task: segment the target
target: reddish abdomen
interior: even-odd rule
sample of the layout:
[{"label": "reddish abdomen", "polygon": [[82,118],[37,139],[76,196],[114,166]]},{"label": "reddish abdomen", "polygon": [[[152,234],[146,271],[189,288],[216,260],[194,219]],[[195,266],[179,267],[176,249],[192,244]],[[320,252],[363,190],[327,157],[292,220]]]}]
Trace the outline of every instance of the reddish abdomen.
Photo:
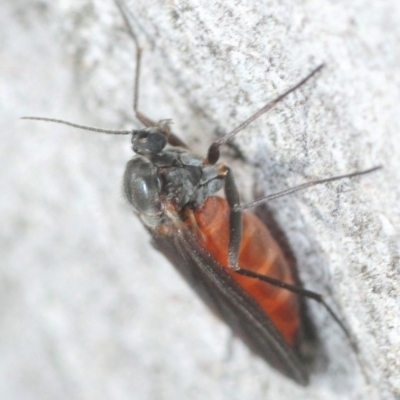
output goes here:
[{"label": "reddish abdomen", "polygon": [[[288,343],[294,345],[299,326],[299,306],[297,296],[289,291],[258,280],[237,274],[228,267],[229,213],[229,206],[225,199],[213,196],[208,198],[203,205],[194,211],[194,215],[198,228],[201,233],[198,237],[201,244],[227,271],[239,284],[242,288],[256,300]],[[238,263],[241,268],[250,270],[279,280],[291,284],[296,284],[292,276],[290,267],[277,243],[272,237],[268,229],[254,214],[244,211],[242,215],[242,237]]]}]

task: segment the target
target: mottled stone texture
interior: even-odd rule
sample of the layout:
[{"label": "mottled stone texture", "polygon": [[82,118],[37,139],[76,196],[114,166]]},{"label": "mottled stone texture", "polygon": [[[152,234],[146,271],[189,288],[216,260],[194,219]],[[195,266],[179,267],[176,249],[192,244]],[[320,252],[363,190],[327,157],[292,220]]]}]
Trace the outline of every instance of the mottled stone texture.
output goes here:
[{"label": "mottled stone texture", "polygon": [[0,352],[0,392],[3,399],[97,399],[253,399],[394,399],[400,396],[399,244],[400,64],[400,2],[393,0],[340,0],[182,1],[140,0],[127,2],[144,51],[141,109],[154,119],[173,118],[175,131],[202,155],[213,138],[233,128],[272,98],[296,82],[323,61],[327,66],[318,76],[240,134],[224,155],[235,171],[244,201],[310,180],[384,164],[384,170],[362,178],[330,184],[271,203],[272,210],[292,245],[306,286],[327,295],[351,329],[359,344],[361,362],[370,381],[368,385],[341,331],[317,304],[310,309],[325,347],[326,357],[308,388],[301,388],[271,370],[235,339],[229,353],[229,331],[208,312],[163,257],[152,251],[148,236],[123,200],[121,186],[124,165],[131,155],[128,138],[110,137],[56,125],[17,120],[22,115],[50,116],[113,129],[132,127],[131,105],[133,64],[133,48],[113,1],[17,0],[0,3],[1,175]]}]

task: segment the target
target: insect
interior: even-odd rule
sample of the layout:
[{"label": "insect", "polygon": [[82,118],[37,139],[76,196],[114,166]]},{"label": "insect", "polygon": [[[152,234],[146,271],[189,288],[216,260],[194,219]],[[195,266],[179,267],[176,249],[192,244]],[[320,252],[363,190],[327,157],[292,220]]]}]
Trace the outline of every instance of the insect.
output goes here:
[{"label": "insect", "polygon": [[[347,336],[351,336],[346,327],[320,295],[302,287],[296,272],[292,270],[282,250],[262,221],[246,209],[315,185],[369,173],[379,168],[313,181],[260,199],[245,205],[240,204],[239,195],[231,169],[226,165],[219,163],[220,148],[248,125],[306,82],[321,70],[322,64],[298,83],[270,102],[228,134],[210,145],[206,157],[198,157],[191,152],[182,140],[171,131],[170,120],[154,121],[138,110],[139,81],[142,50],[122,5],[116,1],[130,34],[136,45],[136,66],[133,103],[134,114],[144,127],[128,131],[109,130],[89,127],[56,119],[36,117],[22,117],[26,119],[55,122],[100,133],[130,135],[134,157],[128,162],[124,176],[124,192],[135,213],[152,236],[154,246],[167,257],[201,297],[248,345],[252,350],[281,372],[304,386],[309,380],[307,356],[302,349],[302,343],[309,335],[303,298],[307,297],[319,302],[339,325]],[[226,192],[224,198],[215,194],[222,189]]]}]

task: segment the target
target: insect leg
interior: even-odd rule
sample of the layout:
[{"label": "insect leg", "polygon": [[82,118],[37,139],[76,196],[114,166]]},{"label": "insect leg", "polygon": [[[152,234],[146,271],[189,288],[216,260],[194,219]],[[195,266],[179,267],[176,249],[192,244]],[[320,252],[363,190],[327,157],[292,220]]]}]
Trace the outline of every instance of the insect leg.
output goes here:
[{"label": "insect leg", "polygon": [[220,152],[219,151],[219,147],[224,144],[231,140],[235,135],[241,131],[246,127],[252,122],[271,109],[278,103],[290,94],[296,90],[304,84],[312,77],[324,67],[323,63],[316,68],[312,71],[304,78],[299,82],[284,92],[273,100],[269,102],[243,122],[232,131],[216,141],[212,143],[208,150],[206,161],[210,164],[214,164],[218,161]]},{"label": "insect leg", "polygon": [[325,300],[321,294],[305,289],[301,287],[286,283],[277,279],[242,268],[238,265],[238,259],[242,233],[241,219],[242,219],[239,195],[237,189],[232,172],[229,167],[226,167],[225,186],[225,193],[227,201],[230,207],[229,228],[228,263],[229,267],[233,269],[237,273],[255,279],[257,279],[270,284],[314,300],[322,305],[340,327],[348,339],[355,352],[357,352],[357,346],[350,332],[341,320]]},{"label": "insect leg", "polygon": [[352,337],[350,333],[343,323],[336,314],[333,310],[325,301],[322,295],[316,292],[305,289],[301,287],[285,283],[277,279],[264,275],[245,269],[239,268],[235,271],[238,273],[245,276],[254,278],[270,284],[290,291],[300,295],[314,300],[321,304],[333,318],[341,328],[345,334],[349,339],[352,343]]},{"label": "insect leg", "polygon": [[240,200],[239,195],[231,169],[225,166],[226,172],[224,184],[225,196],[230,208],[229,223],[228,265],[234,270],[239,269],[238,264],[237,266],[242,233],[242,213],[239,207],[240,205]]},{"label": "insect leg", "polygon": [[347,178],[351,178],[362,175],[374,172],[378,170],[384,168],[380,165],[363,171],[359,171],[343,175],[335,176],[323,179],[307,182],[303,184],[287,189],[277,193],[272,194],[240,206],[235,207],[242,210],[253,207],[266,202],[303,190],[313,186]]}]

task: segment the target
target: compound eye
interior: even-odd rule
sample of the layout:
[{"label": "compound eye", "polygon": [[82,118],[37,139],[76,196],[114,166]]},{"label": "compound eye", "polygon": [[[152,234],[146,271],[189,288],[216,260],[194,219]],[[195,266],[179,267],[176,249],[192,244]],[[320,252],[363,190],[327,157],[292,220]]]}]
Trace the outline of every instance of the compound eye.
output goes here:
[{"label": "compound eye", "polygon": [[159,132],[154,132],[156,133],[149,133],[147,140],[146,148],[149,153],[153,154],[157,154],[161,152],[165,147],[167,143],[167,139],[165,135],[163,133]]},{"label": "compound eye", "polygon": [[132,137],[132,141],[133,149],[136,153],[144,155],[158,154],[164,149],[167,143],[167,139],[165,135],[160,131],[141,131],[136,133],[134,133]]}]

